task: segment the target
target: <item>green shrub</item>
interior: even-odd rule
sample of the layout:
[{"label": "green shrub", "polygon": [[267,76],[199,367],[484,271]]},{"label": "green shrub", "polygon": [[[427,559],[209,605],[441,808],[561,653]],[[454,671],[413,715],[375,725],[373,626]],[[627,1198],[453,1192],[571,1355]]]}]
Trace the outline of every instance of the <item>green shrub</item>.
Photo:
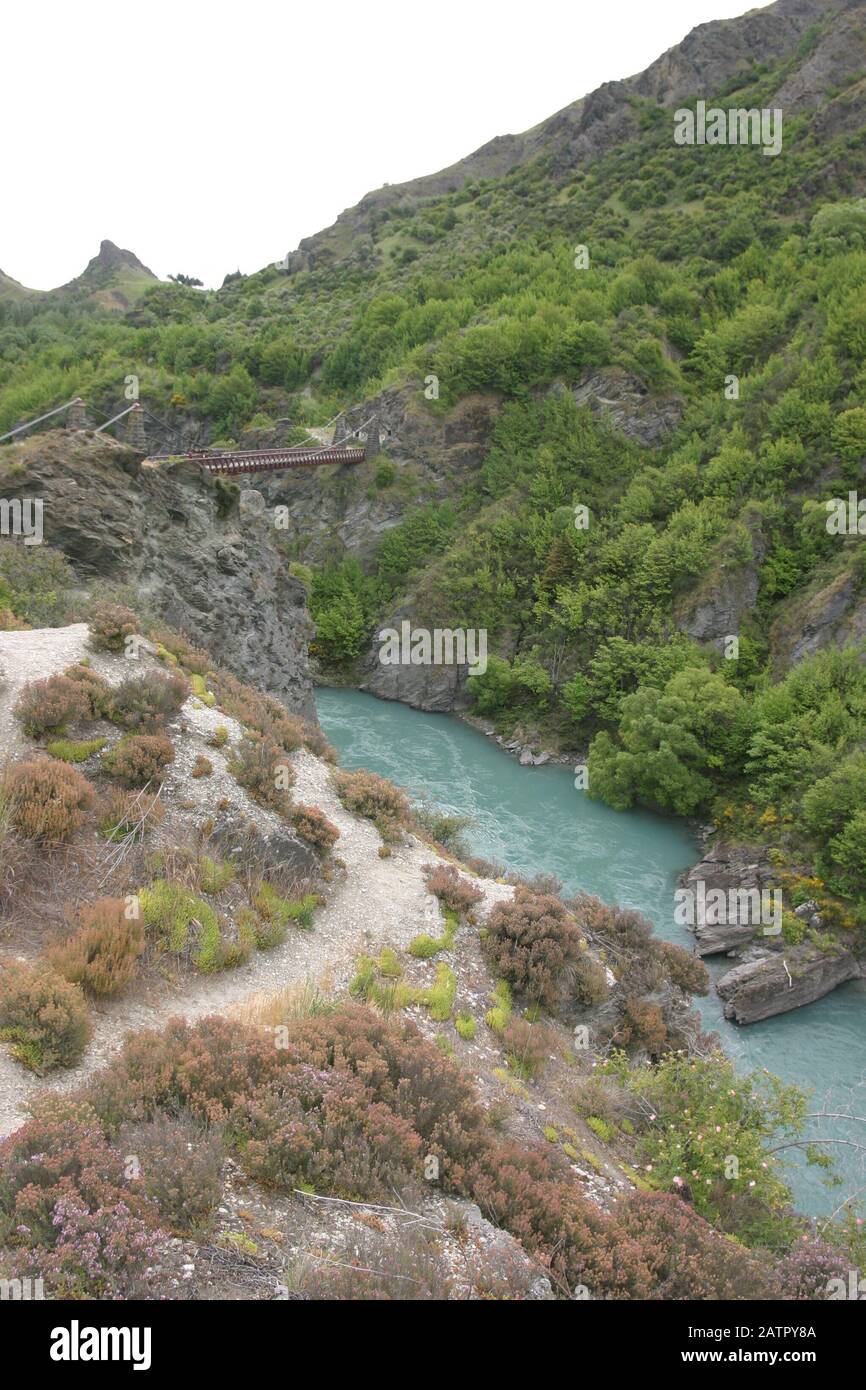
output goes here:
[{"label": "green shrub", "polygon": [[485,1022],[492,1031],[502,1032],[508,1023],[512,1013],[512,1002],[510,986],[506,980],[500,980],[494,990],[494,1006],[485,1014]]},{"label": "green shrub", "polygon": [[455,1026],[459,1036],[465,1040],[471,1040],[475,1038],[477,1029],[477,1024],[475,1018],[470,1014],[463,1012],[458,1012],[455,1019]]},{"label": "green shrub", "polygon": [[145,925],[153,932],[157,942],[161,948],[174,954],[187,955],[200,970],[207,972],[223,968],[224,963],[222,935],[218,916],[206,902],[179,883],[163,879],[155,881],[139,895]]},{"label": "green shrub", "polygon": [[77,741],[64,739],[53,740],[47,743],[46,750],[53,757],[65,762],[77,764],[86,761],[104,748],[107,742],[104,737],[91,740],[81,740]]}]

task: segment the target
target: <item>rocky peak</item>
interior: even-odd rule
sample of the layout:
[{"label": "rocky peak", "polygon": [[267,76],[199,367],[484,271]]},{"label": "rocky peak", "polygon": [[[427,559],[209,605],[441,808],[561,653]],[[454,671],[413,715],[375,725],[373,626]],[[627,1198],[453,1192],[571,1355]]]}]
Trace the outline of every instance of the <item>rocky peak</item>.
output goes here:
[{"label": "rocky peak", "polygon": [[143,273],[156,279],[154,273],[139,260],[135,254],[128,250],[120,248],[110,240],[102,239],[98,254],[90,260],[79,280],[101,277],[120,269],[133,270]]}]

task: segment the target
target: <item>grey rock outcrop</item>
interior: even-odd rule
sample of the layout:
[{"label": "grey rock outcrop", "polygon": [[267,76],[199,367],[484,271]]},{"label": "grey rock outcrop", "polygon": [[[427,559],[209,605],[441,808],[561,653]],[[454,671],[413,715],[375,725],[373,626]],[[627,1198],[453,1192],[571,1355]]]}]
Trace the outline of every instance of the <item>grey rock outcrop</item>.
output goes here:
[{"label": "grey rock outcrop", "polygon": [[749,1024],[795,1009],[819,999],[843,983],[861,976],[863,967],[849,951],[840,948],[837,952],[821,951],[809,942],[799,946],[777,951],[762,958],[738,965],[726,973],[716,984],[717,992],[724,1002],[725,1017],[738,1024]]},{"label": "grey rock outcrop", "polygon": [[[719,842],[682,878],[682,886],[692,892],[695,903],[695,922],[688,924],[695,934],[698,954],[702,956],[724,953],[746,945],[762,935],[763,928],[760,920],[755,920],[755,895],[777,889],[773,870],[763,851],[753,846],[737,846]],[[727,905],[723,921],[714,920],[717,914],[701,910],[701,901],[715,890],[724,892]]]},{"label": "grey rock outcrop", "polygon": [[651,394],[637,377],[621,368],[607,368],[583,378],[574,386],[572,393],[576,404],[589,407],[593,414],[607,420],[625,435],[648,447],[657,447],[664,443],[677,427],[683,414],[684,402],[680,396],[658,396]]},{"label": "grey rock outcrop", "polygon": [[98,580],[135,589],[144,608],[203,646],[236,675],[280,698],[291,710],[315,718],[307,649],[313,631],[303,585],[290,574],[270,517],[254,505],[240,513],[237,486],[216,481],[195,464],[142,465],[140,455],[110,439],[86,433],[51,432],[10,449],[10,461],[21,464],[21,470],[3,480],[5,496],[38,496],[44,500],[44,542],[64,553],[85,590]]}]

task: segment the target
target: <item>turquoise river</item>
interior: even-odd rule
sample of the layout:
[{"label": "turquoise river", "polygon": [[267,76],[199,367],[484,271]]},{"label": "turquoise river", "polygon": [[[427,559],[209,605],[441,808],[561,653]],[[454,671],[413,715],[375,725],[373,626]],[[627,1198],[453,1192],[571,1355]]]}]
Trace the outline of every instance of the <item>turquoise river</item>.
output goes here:
[{"label": "turquoise river", "polygon": [[[472,819],[465,837],[473,852],[531,876],[542,871],[555,874],[567,891],[582,890],[645,913],[661,936],[692,949],[693,937],[672,919],[677,876],[698,859],[698,846],[684,823],[638,811],[618,813],[575,789],[573,772],[561,766],[522,767],[488,738],[452,716],[423,713],[352,690],[321,689],[317,694],[319,717],[345,768],[366,767],[404,787],[414,798]],[[718,1031],[725,1048],[742,1070],[763,1067],[814,1092],[811,1110],[866,1114],[866,981],[851,982],[813,1005],[746,1028],[737,1028],[724,1020],[716,992],[697,1002],[707,1029]],[[835,1210],[844,1196],[865,1186],[864,1155],[839,1143],[829,1150],[845,1180],[841,1187],[827,1189],[817,1171],[797,1162],[792,1181],[799,1207],[817,1216]],[[847,1119],[817,1122],[809,1135],[864,1142],[863,1126]],[[730,963],[709,964],[716,977]]]}]

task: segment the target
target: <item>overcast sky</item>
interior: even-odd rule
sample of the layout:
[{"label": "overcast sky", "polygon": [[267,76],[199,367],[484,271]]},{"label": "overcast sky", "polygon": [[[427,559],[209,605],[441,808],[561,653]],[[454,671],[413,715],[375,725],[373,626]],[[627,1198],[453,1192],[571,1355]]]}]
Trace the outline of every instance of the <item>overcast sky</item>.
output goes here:
[{"label": "overcast sky", "polygon": [[402,0],[284,4],[254,0],[231,6],[188,0],[80,0],[9,5],[3,20],[3,77],[0,90],[4,203],[0,229],[0,269],[32,288],[52,288],[79,274],[105,237],[134,252],[159,276],[183,271],[216,286],[230,270],[254,271],[286,253],[372,189],[444,168],[497,135],[522,131],[608,80],[633,76],[700,22],[745,13],[747,0],[576,0],[440,0],[419,5]]}]

